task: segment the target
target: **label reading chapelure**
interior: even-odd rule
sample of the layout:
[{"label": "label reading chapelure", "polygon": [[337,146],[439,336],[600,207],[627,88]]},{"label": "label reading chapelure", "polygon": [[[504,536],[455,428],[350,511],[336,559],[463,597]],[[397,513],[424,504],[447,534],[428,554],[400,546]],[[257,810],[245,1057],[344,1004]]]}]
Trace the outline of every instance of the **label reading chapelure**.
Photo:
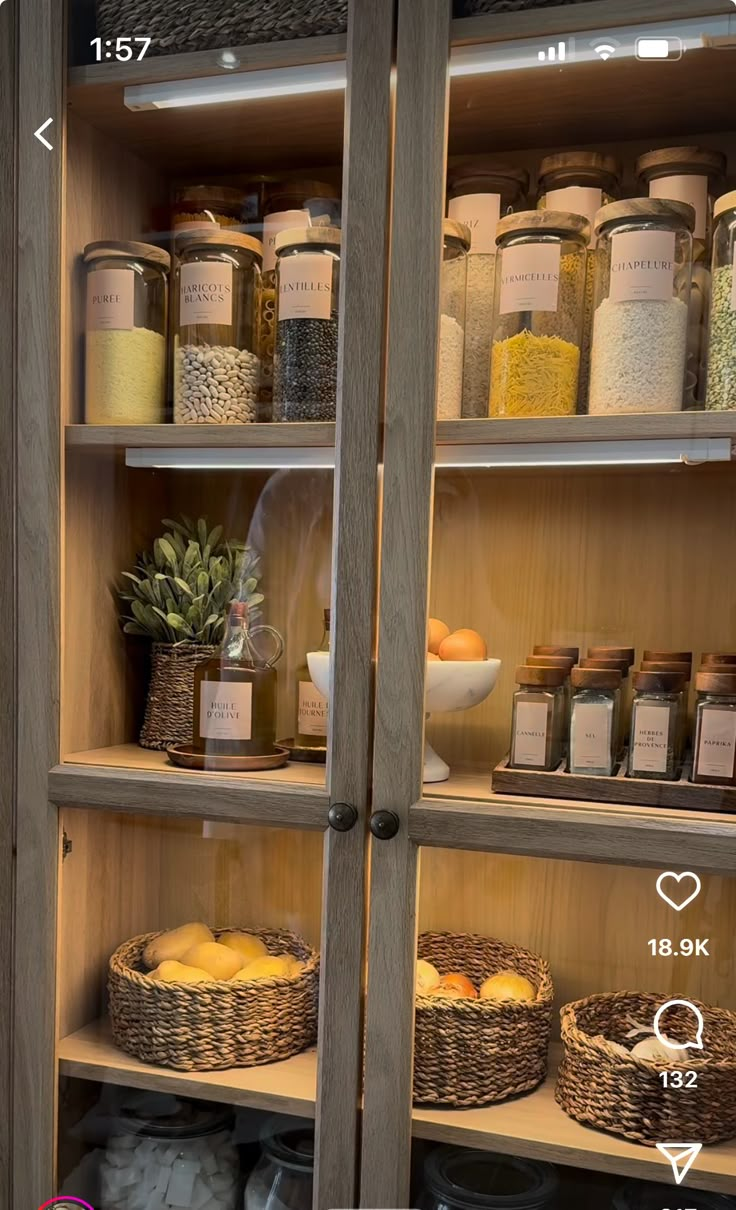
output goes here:
[{"label": "label reading chapelure", "polygon": [[87,330],[131,330],[134,326],[134,283],[135,275],[133,269],[98,269],[89,273],[87,279]]},{"label": "label reading chapelure", "polygon": [[650,231],[646,232],[625,232],[612,236],[611,253],[610,302],[620,302],[642,300],[670,300],[673,296],[675,265],[675,233],[666,231]]},{"label": "label reading chapelure", "polygon": [[635,721],[633,739],[633,770],[635,775],[637,770],[662,773],[667,772],[669,729],[671,713],[669,707],[663,706],[637,704],[634,708]]},{"label": "label reading chapelure", "polygon": [[311,319],[329,320],[331,315],[333,257],[320,253],[302,253],[295,255],[282,257],[279,268],[278,321],[306,318]]},{"label": "label reading chapelure", "polygon": [[467,226],[471,232],[470,254],[496,254],[495,234],[500,217],[501,196],[497,193],[478,193],[466,195],[451,199],[448,205],[448,217]]},{"label": "label reading chapelure", "polygon": [[612,707],[598,703],[581,703],[574,705],[573,713],[574,727],[571,737],[571,759],[575,769],[594,769],[609,768],[611,761],[611,727],[613,715]]},{"label": "label reading chapelure", "polygon": [[212,324],[229,326],[232,322],[232,296],[233,266],[227,263],[211,262],[198,262],[182,265],[180,269],[180,321],[181,325]]},{"label": "label reading chapelure", "polygon": [[736,713],[726,707],[704,707],[702,711],[698,751],[696,755],[696,771],[698,775],[722,779],[733,779],[736,756]]},{"label": "label reading chapelure", "polygon": [[524,311],[556,311],[558,302],[561,250],[558,244],[527,244],[505,248],[502,259],[500,298],[500,313],[505,314]]},{"label": "label reading chapelure", "polygon": [[199,727],[201,737],[207,739],[238,740],[248,740],[252,738],[252,684],[232,682],[203,682],[200,687],[200,698]]},{"label": "label reading chapelure", "polygon": [[548,706],[543,703],[518,702],[516,709],[516,727],[514,738],[511,764],[544,767],[546,763],[546,750]]},{"label": "label reading chapelure", "polygon": [[263,273],[273,271],[276,265],[276,255],[275,244],[277,235],[285,230],[309,227],[311,221],[309,211],[304,208],[274,213],[264,217],[263,224]]},{"label": "label reading chapelure", "polygon": [[298,722],[298,730],[301,735],[326,736],[328,729],[328,701],[319,692],[312,681],[299,681]]}]

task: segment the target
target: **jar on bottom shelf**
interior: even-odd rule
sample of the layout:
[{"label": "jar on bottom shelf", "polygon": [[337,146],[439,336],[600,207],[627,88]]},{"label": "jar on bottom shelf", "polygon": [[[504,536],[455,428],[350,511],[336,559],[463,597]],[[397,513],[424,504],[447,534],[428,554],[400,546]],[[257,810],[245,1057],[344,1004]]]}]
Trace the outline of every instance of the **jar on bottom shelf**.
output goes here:
[{"label": "jar on bottom shelf", "polygon": [[445,1146],[440,1146],[429,1153],[423,1165],[423,1186],[417,1202],[419,1210],[550,1210],[557,1205],[559,1179],[555,1168],[549,1164],[499,1154]]},{"label": "jar on bottom shelf", "polygon": [[530,770],[549,771],[556,769],[562,758],[563,744],[566,727],[565,708],[565,691],[566,669],[557,667],[519,666],[516,671],[517,690],[514,695],[509,763],[510,767]]},{"label": "jar on bottom shelf", "polygon": [[276,1116],[267,1120],[261,1133],[261,1156],[247,1182],[244,1200],[244,1210],[312,1210],[314,1167],[314,1128],[312,1124],[291,1118]]},{"label": "jar on bottom shelf", "polygon": [[729,786],[736,786],[736,667],[733,673],[707,671],[696,674],[697,699],[692,778],[693,782]]},{"label": "jar on bottom shelf", "polygon": [[571,671],[572,694],[570,714],[569,769],[571,773],[592,776],[613,776],[619,745],[619,727],[621,674],[619,670],[575,667]]},{"label": "jar on bottom shelf", "polygon": [[463,224],[446,218],[443,223],[443,257],[440,286],[441,304],[436,412],[439,419],[459,419],[462,411],[467,284],[468,250],[470,246],[470,230]]},{"label": "jar on bottom shelf", "polygon": [[[672,1201],[672,1186],[632,1180],[622,1185],[614,1194],[611,1206],[612,1210],[662,1210],[663,1205],[669,1205]],[[686,1205],[694,1210],[736,1210],[736,1202],[730,1198],[696,1189],[687,1189]]]},{"label": "jar on bottom shelf", "polygon": [[634,672],[628,773],[630,777],[653,780],[676,780],[679,772],[679,751],[681,693],[684,682],[683,677],[677,673],[653,672]]}]

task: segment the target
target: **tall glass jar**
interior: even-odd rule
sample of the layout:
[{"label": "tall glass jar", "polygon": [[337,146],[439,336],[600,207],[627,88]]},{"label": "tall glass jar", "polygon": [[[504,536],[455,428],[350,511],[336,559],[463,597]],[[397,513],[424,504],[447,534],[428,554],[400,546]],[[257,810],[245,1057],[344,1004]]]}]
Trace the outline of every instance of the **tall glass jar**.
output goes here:
[{"label": "tall glass jar", "polygon": [[497,417],[570,415],[576,412],[582,331],[587,245],[590,225],[582,216],[555,211],[528,211],[503,218],[497,228],[497,265],[494,302],[494,327],[491,369],[490,415]]},{"label": "tall glass jar", "polygon": [[462,411],[463,417],[486,417],[488,413],[496,254],[496,228],[500,218],[521,208],[529,186],[529,176],[526,170],[482,160],[456,164],[448,173],[448,218],[465,225],[471,234],[468,264]]},{"label": "tall glass jar", "polygon": [[193,231],[227,229],[240,229],[243,218],[244,196],[241,190],[218,185],[188,185],[175,188],[172,209],[172,227],[177,251],[179,238]]},{"label": "tall glass jar", "polygon": [[314,1168],[314,1129],[312,1124],[300,1120],[277,1116],[266,1120],[261,1136],[261,1156],[247,1182],[244,1201],[244,1210],[312,1210]]},{"label": "tall glass jar", "polygon": [[155,246],[135,242],[99,241],[85,247],[86,290],[85,422],[91,424],[113,425],[161,423],[165,418],[166,394],[166,349],[169,255]]},{"label": "tall glass jar", "polygon": [[311,228],[282,231],[276,238],[277,266],[277,324],[275,348],[273,413],[274,420],[287,422],[332,421],[336,420],[341,231],[334,227],[316,226]]},{"label": "tall glass jar", "polygon": [[590,414],[607,414],[680,411],[683,405],[687,343],[691,253],[694,210],[684,203],[652,199],[632,199],[612,203],[600,210],[595,224],[599,239],[596,267],[596,282],[589,404]]},{"label": "tall glass jar", "polygon": [[736,786],[736,666],[732,672],[711,671],[699,672],[696,676],[697,700],[695,714],[695,733],[693,749],[692,782],[729,786]]},{"label": "tall glass jar", "polygon": [[736,410],[736,190],[718,199],[714,209],[715,223],[712,262],[712,295],[708,350],[706,406],[708,410]]},{"label": "tall glass jar", "polygon": [[182,237],[175,281],[174,419],[181,424],[211,423],[222,424],[255,422],[259,387],[258,328],[260,300],[262,244],[246,233],[194,231]]},{"label": "tall glass jar", "polygon": [[713,205],[726,172],[726,157],[719,151],[698,147],[666,147],[645,154],[637,160],[636,170],[640,185],[648,187],[649,197],[688,203],[694,210],[692,287],[690,296],[686,383],[686,407],[704,400],[707,372],[706,356],[709,309],[710,305]]},{"label": "tall glass jar", "polygon": [[634,695],[632,705],[628,773],[632,777],[657,780],[677,780],[679,773],[678,747],[679,735],[680,698],[684,678],[676,673],[638,671],[633,673]]},{"label": "tall glass jar", "polygon": [[619,729],[621,673],[616,670],[574,667],[571,674],[572,696],[570,713],[569,768],[571,773],[592,776],[612,776],[615,770],[619,747]]},{"label": "tall glass jar", "polygon": [[443,223],[443,258],[441,276],[441,302],[437,399],[437,415],[439,419],[459,419],[462,412],[463,374],[465,339],[468,250],[470,246],[470,229],[463,224],[446,218]]},{"label": "tall glass jar", "polygon": [[562,760],[566,724],[565,701],[565,682],[567,674],[565,669],[533,666],[519,666],[516,671],[517,690],[514,694],[509,765],[513,768],[541,770],[555,770]]},{"label": "tall glass jar", "polygon": [[584,316],[577,412],[584,413],[587,409],[594,302],[595,254],[597,239],[594,229],[594,221],[599,208],[619,198],[621,167],[615,157],[591,151],[572,150],[547,156],[540,163],[537,206],[541,209],[564,211],[580,214],[587,218],[591,229],[586,266]]},{"label": "tall glass jar", "polygon": [[619,672],[621,679],[616,712],[618,727],[618,752],[622,753],[628,738],[630,722],[632,693],[631,686],[630,669],[631,665],[628,658],[605,657],[596,655],[586,657],[580,661],[580,666],[586,668]]},{"label": "tall glass jar", "polygon": [[558,1203],[559,1179],[555,1168],[549,1164],[505,1155],[441,1145],[429,1153],[424,1163],[422,1187],[417,1203],[420,1210],[552,1210]]},{"label": "tall glass jar", "polygon": [[540,654],[536,652],[526,657],[525,665],[531,667],[561,668],[565,673],[565,680],[563,686],[564,693],[562,735],[563,753],[566,749],[566,741],[569,730],[570,707],[572,694],[571,679],[571,672],[576,662],[573,656]]}]

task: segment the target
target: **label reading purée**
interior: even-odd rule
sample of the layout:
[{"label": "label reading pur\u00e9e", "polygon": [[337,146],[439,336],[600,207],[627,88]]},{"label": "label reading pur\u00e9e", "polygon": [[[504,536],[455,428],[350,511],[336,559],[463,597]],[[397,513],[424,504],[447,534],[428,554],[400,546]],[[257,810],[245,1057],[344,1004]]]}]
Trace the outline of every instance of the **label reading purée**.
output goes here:
[{"label": "label reading pur\u00e9e", "polygon": [[574,746],[574,768],[600,769],[609,767],[611,762],[611,739],[610,730],[614,711],[607,706],[599,703],[583,703],[575,705],[574,712],[575,725],[573,742]]},{"label": "label reading pur\u00e9e", "polygon": [[305,735],[326,736],[328,729],[328,701],[319,692],[314,684],[310,681],[299,681],[298,717],[298,733]]},{"label": "label reading pur\u00e9e", "polygon": [[495,234],[500,217],[501,196],[496,193],[479,193],[466,195],[452,199],[448,206],[448,218],[464,224],[471,230],[471,239],[470,254],[496,254]]},{"label": "label reading pur\u00e9e", "polygon": [[505,314],[524,311],[557,311],[561,252],[559,245],[541,244],[525,244],[507,248],[503,251],[500,299],[500,313]]},{"label": "label reading pur\u00e9e", "polygon": [[711,707],[703,709],[696,765],[697,775],[722,779],[733,779],[736,754],[736,714],[728,708]]},{"label": "label reading pur\u00e9e", "polygon": [[180,269],[180,324],[185,325],[208,324],[229,326],[232,322],[232,290],[233,266],[227,263],[211,262],[200,262],[182,265]]},{"label": "label reading pur\u00e9e", "polygon": [[675,233],[666,231],[650,231],[646,232],[625,232],[613,235],[611,243],[611,261],[610,302],[620,302],[643,300],[669,301],[673,296],[675,264]]},{"label": "label reading pur\u00e9e", "polygon": [[305,228],[311,225],[311,221],[309,211],[305,209],[296,209],[271,214],[265,217],[263,221],[263,273],[274,271],[276,264],[276,255],[275,244],[277,235],[283,231],[293,228]]},{"label": "label reading pur\u00e9e", "polygon": [[312,319],[329,320],[331,315],[333,257],[320,253],[301,253],[280,258],[279,275],[278,321],[301,319]]},{"label": "label reading pur\u00e9e", "polygon": [[252,738],[252,683],[220,682],[203,682],[200,687],[199,729],[202,738],[224,740],[248,740]]},{"label": "label reading pur\u00e9e", "polygon": [[87,280],[87,330],[131,330],[134,326],[134,292],[135,274],[132,269],[98,269],[89,273]]},{"label": "label reading pur\u00e9e", "polygon": [[519,702],[516,709],[516,723],[512,759],[513,765],[526,765],[544,767],[546,763],[546,747],[548,706],[543,703]]},{"label": "label reading pur\u00e9e", "polygon": [[635,710],[635,729],[633,739],[633,771],[640,770],[651,772],[665,773],[667,768],[670,709],[665,706],[652,706],[636,705]]},{"label": "label reading pur\u00e9e", "polygon": [[665,200],[683,202],[693,207],[695,214],[694,238],[702,240],[706,238],[708,206],[708,177],[689,174],[681,176],[662,177],[650,182],[649,197]]},{"label": "label reading pur\u00e9e", "polygon": [[547,191],[545,203],[546,209],[561,211],[582,215],[588,219],[591,225],[590,248],[595,248],[597,244],[597,238],[592,229],[596,213],[603,206],[603,194],[600,188],[576,186],[570,186],[563,188]]}]

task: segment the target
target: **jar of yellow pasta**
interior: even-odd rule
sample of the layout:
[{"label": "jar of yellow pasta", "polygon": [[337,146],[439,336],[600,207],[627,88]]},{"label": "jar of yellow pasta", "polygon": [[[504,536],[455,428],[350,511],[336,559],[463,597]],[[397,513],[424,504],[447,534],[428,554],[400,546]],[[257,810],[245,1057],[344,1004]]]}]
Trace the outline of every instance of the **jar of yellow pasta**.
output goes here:
[{"label": "jar of yellow pasta", "polygon": [[490,415],[496,417],[530,417],[574,414],[576,410],[583,324],[587,244],[590,236],[589,222],[584,216],[560,211],[548,210],[520,212],[503,218],[496,229],[497,259],[491,368]]}]

